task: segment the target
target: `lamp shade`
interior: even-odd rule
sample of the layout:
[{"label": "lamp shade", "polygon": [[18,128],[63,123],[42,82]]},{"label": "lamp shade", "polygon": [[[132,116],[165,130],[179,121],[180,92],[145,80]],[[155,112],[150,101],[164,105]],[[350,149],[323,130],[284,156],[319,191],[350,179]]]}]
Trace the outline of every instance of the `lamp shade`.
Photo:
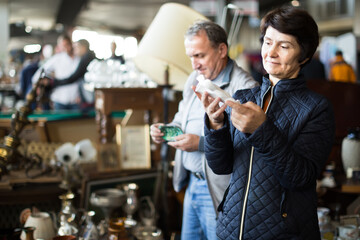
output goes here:
[{"label": "lamp shade", "polygon": [[165,84],[164,73],[168,65],[169,69],[169,84],[174,85],[173,89],[182,90],[185,82],[188,76],[192,71],[191,61],[185,53],[184,40],[184,36],[187,30],[195,21],[207,19],[207,18],[189,7],[178,3],[167,3],[162,5],[154,19],[140,42],[137,55],[134,59],[134,62],[138,69],[142,71],[159,84]]}]

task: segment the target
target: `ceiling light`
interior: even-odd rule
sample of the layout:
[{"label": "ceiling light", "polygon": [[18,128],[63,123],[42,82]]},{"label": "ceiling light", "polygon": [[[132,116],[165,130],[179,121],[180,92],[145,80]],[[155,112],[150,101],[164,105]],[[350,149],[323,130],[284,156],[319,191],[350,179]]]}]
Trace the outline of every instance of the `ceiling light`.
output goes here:
[{"label": "ceiling light", "polygon": [[296,0],[292,0],[294,1],[291,1],[292,6],[297,7],[301,6],[300,5],[300,2]]},{"label": "ceiling light", "polygon": [[30,33],[32,31],[32,27],[30,26],[26,26],[25,28],[25,32]]}]

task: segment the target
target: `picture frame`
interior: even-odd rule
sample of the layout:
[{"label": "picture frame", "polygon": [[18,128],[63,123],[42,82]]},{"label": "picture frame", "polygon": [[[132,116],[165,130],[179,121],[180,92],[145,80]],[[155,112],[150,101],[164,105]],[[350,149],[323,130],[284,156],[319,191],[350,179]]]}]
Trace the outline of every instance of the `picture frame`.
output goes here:
[{"label": "picture frame", "polygon": [[116,143],[108,143],[104,144],[98,144],[97,147],[97,163],[98,171],[101,172],[110,172],[117,171],[121,170],[121,165],[119,149]]},{"label": "picture frame", "polygon": [[121,168],[125,170],[130,169],[147,169],[151,168],[151,161],[150,138],[150,132],[148,124],[140,125],[129,125],[125,126],[117,123],[116,128],[116,142],[118,146],[118,150],[120,158]]},{"label": "picture frame", "polygon": [[115,175],[111,174],[103,175],[105,174],[90,177],[85,179],[82,183],[82,192],[80,202],[80,207],[88,211],[92,210],[96,212],[94,219],[95,222],[99,222],[104,217],[103,210],[98,207],[94,206],[90,203],[90,198],[92,193],[97,190],[109,188],[115,188],[119,189],[122,184],[131,183],[136,183],[139,187],[139,197],[145,196],[149,196],[154,197],[157,192],[156,188],[159,175],[158,171],[154,169],[148,170],[122,171]]}]

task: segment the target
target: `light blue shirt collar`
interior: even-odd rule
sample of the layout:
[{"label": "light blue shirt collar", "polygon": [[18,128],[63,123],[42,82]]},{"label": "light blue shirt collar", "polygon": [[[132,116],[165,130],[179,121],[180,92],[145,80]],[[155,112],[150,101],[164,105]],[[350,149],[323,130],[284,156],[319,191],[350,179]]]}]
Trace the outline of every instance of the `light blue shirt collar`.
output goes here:
[{"label": "light blue shirt collar", "polygon": [[230,82],[230,77],[234,64],[233,60],[229,58],[228,57],[228,62],[226,66],[220,73],[212,82],[219,86],[221,86]]}]

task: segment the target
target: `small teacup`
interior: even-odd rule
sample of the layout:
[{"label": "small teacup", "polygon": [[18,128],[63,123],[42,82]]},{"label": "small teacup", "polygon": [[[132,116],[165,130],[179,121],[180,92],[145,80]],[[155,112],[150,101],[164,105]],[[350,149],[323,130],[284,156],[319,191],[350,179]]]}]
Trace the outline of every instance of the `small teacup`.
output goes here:
[{"label": "small teacup", "polygon": [[[55,223],[53,220],[55,217],[46,212],[39,212],[37,213],[32,213],[27,219],[25,223],[24,227],[35,227],[35,230],[33,235],[35,240],[36,239],[40,239],[51,240],[55,235],[56,237],[55,228],[56,228]],[[24,230],[21,235],[21,239],[24,240],[26,239],[26,235]]]}]

